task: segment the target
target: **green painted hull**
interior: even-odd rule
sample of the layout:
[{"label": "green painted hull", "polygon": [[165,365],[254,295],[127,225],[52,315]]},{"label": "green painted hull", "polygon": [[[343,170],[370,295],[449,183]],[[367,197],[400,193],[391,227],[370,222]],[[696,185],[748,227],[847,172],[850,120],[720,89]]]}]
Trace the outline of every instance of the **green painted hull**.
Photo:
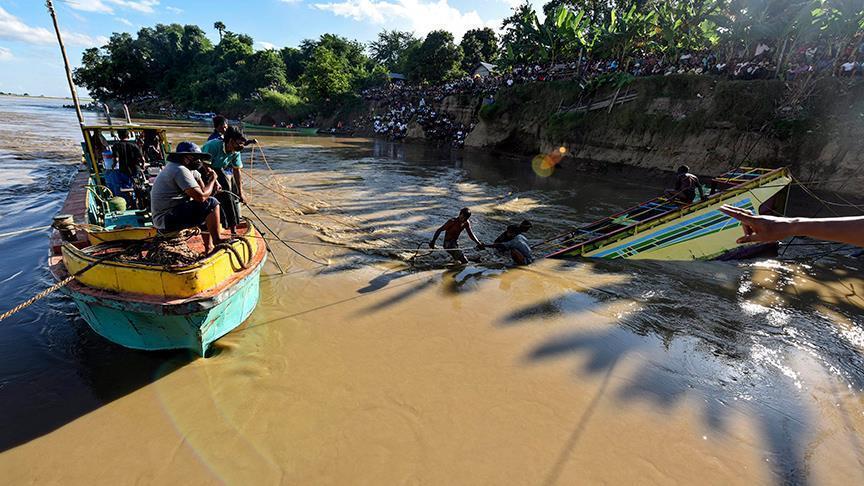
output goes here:
[{"label": "green painted hull", "polygon": [[68,288],[63,290],[75,301],[81,315],[96,333],[115,343],[132,349],[151,350],[190,349],[203,357],[211,344],[244,322],[256,307],[259,297],[259,287],[260,273],[266,260],[266,256],[254,271],[228,289],[209,299],[192,300],[177,304],[158,304],[115,298],[107,295],[79,292]]},{"label": "green painted hull", "polygon": [[256,131],[272,133],[289,134],[294,134],[308,136],[316,135],[319,129],[315,127],[303,128],[295,128],[275,127],[263,125],[249,124],[244,124],[243,127],[244,131],[249,131],[251,132]]}]

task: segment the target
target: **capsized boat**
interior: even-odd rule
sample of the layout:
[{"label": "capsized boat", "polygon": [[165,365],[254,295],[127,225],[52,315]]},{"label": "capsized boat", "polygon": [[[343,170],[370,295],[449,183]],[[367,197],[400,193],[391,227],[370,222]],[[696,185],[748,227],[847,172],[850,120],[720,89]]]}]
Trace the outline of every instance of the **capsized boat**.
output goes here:
[{"label": "capsized boat", "polygon": [[740,167],[713,179],[709,187],[703,187],[708,195],[704,200],[697,200],[688,205],[682,205],[666,197],[659,197],[592,223],[584,225],[535,246],[535,250],[551,258],[575,258],[579,257],[612,259],[623,258],[633,259],[688,260],[720,258],[741,248],[736,241],[741,235],[740,222],[720,212],[719,208],[727,204],[763,214],[782,214],[792,177],[787,168],[772,169]]},{"label": "capsized boat", "polygon": [[[148,208],[126,209],[123,204],[110,204],[118,199],[106,186],[100,144],[111,143],[118,129],[128,129],[135,138],[147,130],[157,130],[161,141],[161,155],[171,151],[163,127],[115,126],[83,126],[83,160],[87,168],[81,168],[72,183],[62,211],[74,226],[56,229],[53,233],[48,263],[51,273],[58,282],[75,277],[61,290],[75,301],[81,315],[94,331],[111,341],[129,348],[145,350],[189,349],[203,356],[215,341],[238,326],[248,318],[258,303],[260,272],[266,260],[266,247],[252,222],[244,221],[238,228],[238,238],[220,245],[208,255],[203,254],[204,242],[200,233],[184,237],[182,243],[196,258],[181,264],[147,260],[148,254],[156,242],[170,242],[170,236],[156,234]],[[151,161],[150,176],[135,182],[133,201],[149,196],[149,179],[159,172],[159,161]]]}]

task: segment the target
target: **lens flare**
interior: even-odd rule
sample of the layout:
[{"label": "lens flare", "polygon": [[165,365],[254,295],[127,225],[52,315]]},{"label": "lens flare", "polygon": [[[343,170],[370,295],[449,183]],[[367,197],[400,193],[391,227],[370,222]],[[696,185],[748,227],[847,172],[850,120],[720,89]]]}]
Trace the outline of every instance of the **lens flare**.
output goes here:
[{"label": "lens flare", "polygon": [[541,177],[549,177],[554,173],[555,163],[552,158],[544,154],[540,154],[532,159],[532,168],[537,175]]}]

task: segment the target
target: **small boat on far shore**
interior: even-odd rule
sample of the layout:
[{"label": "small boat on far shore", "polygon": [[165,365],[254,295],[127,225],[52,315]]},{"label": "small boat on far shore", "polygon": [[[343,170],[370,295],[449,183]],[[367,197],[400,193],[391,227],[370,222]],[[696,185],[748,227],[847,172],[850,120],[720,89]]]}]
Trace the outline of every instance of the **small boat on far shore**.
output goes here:
[{"label": "small boat on far shore", "polygon": [[319,129],[316,127],[285,127],[262,125],[247,123],[242,123],[242,129],[248,133],[261,132],[269,134],[301,135],[306,136],[313,136],[319,134]]},{"label": "small boat on far shore", "polygon": [[685,206],[662,196],[589,224],[584,225],[534,246],[535,250],[550,258],[578,258],[684,260],[720,259],[733,252],[741,253],[742,246],[735,241],[741,236],[740,222],[720,212],[719,208],[727,204],[763,214],[782,214],[785,209],[786,198],[792,178],[787,168],[772,169],[740,167],[711,180],[710,186],[704,188],[708,196]]}]

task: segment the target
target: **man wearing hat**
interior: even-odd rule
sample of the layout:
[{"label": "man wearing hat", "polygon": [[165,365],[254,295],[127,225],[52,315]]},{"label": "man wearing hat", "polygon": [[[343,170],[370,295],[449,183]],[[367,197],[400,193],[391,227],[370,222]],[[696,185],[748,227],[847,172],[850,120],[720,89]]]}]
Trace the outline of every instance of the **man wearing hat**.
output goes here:
[{"label": "man wearing hat", "polygon": [[234,234],[240,218],[240,203],[244,201],[241,171],[242,167],[241,150],[247,145],[256,141],[248,141],[237,127],[229,126],[225,131],[222,139],[214,139],[209,141],[202,146],[202,151],[210,155],[212,162],[212,167],[216,174],[217,181],[226,192],[219,193],[216,197],[220,203],[223,216],[222,224]]},{"label": "man wearing hat", "polygon": [[[216,243],[221,242],[219,202],[212,195],[220,189],[213,170],[203,163],[210,160],[210,155],[202,152],[196,144],[189,142],[182,142],[177,145],[176,151],[168,154],[166,164],[155,179],[151,192],[151,210],[154,226],[159,230],[165,232],[173,232],[206,224],[209,237],[204,238],[205,250],[208,254]],[[205,184],[198,170],[203,170],[209,182]]]}]

